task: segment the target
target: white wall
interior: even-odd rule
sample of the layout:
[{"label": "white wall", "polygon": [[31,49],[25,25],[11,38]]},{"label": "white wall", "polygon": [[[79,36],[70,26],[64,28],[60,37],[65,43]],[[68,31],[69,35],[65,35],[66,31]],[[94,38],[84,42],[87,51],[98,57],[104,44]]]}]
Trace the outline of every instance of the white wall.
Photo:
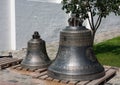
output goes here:
[{"label": "white wall", "polygon": [[[31,35],[32,35],[34,31],[38,30],[42,38],[43,39],[47,42],[59,41],[59,33],[61,29],[65,28],[65,27],[67,24],[68,15],[61,9],[62,5],[61,4],[51,3],[43,3],[40,1],[48,1],[46,0],[16,0],[16,20],[17,38],[17,49],[23,48],[27,46],[27,41],[31,39]],[[106,19],[103,19],[103,20],[100,27],[97,32],[99,32],[99,33],[104,31],[104,32],[108,30],[114,29],[116,30],[120,29],[120,17],[112,14]],[[49,1],[51,0],[47,0]]]},{"label": "white wall", "polygon": [[67,14],[64,13],[64,11],[62,11],[61,6],[62,8],[61,4],[49,3],[43,3],[39,1],[20,0],[16,0],[16,31],[17,37],[16,35],[17,39],[17,49],[23,48],[27,46],[27,41],[31,39],[31,35],[32,35],[34,31],[39,31],[40,34],[42,38],[43,39],[48,42],[58,41],[59,37],[59,33],[61,29],[62,29],[66,26],[67,22]]},{"label": "white wall", "polygon": [[45,2],[50,3],[48,2],[53,3],[61,3],[62,0],[26,0],[29,1],[34,1],[41,2]]},{"label": "white wall", "polygon": [[[59,39],[59,33],[61,29],[65,28],[65,27],[67,24],[68,15],[62,10],[61,9],[62,5],[61,4],[51,3],[44,3],[40,2],[41,0],[36,1],[34,0],[16,0],[15,6],[16,8],[16,43],[17,49],[26,48],[27,46],[27,41],[31,39],[31,35],[32,35],[34,31],[39,31],[40,34],[42,38],[43,39],[47,42],[51,42],[58,41]],[[10,25],[11,22],[10,17],[10,0],[1,0],[0,3],[0,50],[11,50],[11,42]],[[107,19],[104,19],[98,31],[99,33],[104,31],[105,33],[109,28],[109,30],[114,29],[116,30],[120,29],[120,17],[116,16],[115,17],[112,13]]]},{"label": "white wall", "polygon": [[9,5],[10,1],[11,0],[0,0],[0,51],[3,50],[10,50],[11,49],[10,42],[10,3]]}]

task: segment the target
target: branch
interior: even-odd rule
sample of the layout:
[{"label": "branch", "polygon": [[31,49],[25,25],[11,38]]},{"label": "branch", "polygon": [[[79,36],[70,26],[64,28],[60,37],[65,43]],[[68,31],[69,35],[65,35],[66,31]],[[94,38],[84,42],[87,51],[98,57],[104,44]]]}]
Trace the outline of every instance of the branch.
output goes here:
[{"label": "branch", "polygon": [[93,28],[92,24],[90,20],[90,18],[88,18],[89,23],[92,30],[93,30]]},{"label": "branch", "polygon": [[95,27],[96,28],[99,22],[101,16],[100,14],[96,22]]},{"label": "branch", "polygon": [[95,25],[95,31],[97,31],[97,30],[100,25],[102,20],[102,16],[100,14]]},{"label": "branch", "polygon": [[91,18],[92,30],[95,31],[94,21],[93,16],[91,9],[92,8],[88,8],[90,9],[90,17],[91,15],[90,19]]}]

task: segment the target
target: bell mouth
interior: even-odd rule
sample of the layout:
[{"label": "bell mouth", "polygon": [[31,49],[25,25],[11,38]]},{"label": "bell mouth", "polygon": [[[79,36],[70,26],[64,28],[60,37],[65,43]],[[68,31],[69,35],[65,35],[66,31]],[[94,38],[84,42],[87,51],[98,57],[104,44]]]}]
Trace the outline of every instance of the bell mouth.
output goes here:
[{"label": "bell mouth", "polygon": [[46,68],[47,70],[48,66],[52,63],[50,62],[46,64],[34,65],[30,64],[32,65],[28,64],[24,64],[24,63],[25,62],[21,63],[21,67],[28,69],[42,69]]},{"label": "bell mouth", "polygon": [[83,80],[81,81],[91,80],[98,79],[104,76],[105,76],[105,71],[104,70],[98,73],[91,74],[79,75],[69,75],[57,73],[49,70],[47,72],[48,76],[52,77],[53,78],[61,80],[74,81],[78,81]]}]

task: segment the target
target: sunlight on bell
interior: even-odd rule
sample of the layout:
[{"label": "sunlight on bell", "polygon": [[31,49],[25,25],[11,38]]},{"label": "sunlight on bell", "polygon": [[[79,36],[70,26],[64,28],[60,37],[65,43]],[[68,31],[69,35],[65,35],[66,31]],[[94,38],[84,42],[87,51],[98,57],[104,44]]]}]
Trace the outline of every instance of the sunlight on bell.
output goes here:
[{"label": "sunlight on bell", "polygon": [[[69,63],[68,66],[74,67],[75,65],[76,67],[76,63]],[[72,62],[72,61],[71,60],[71,62]]]}]

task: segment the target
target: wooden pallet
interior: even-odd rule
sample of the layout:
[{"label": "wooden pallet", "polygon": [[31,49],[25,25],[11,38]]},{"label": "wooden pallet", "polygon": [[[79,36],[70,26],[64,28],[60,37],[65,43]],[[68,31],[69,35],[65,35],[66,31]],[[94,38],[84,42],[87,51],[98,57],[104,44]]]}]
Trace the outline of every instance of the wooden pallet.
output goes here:
[{"label": "wooden pallet", "polygon": [[47,72],[47,68],[39,69],[28,69],[21,67],[20,63],[19,65],[14,66],[10,67],[11,72],[12,71],[15,71],[20,73],[24,75],[34,76],[47,74],[46,70]]},{"label": "wooden pallet", "polygon": [[9,67],[12,66],[16,65],[21,63],[22,59],[12,58],[8,58],[4,57],[6,58],[0,58],[0,69],[4,69]]},{"label": "wooden pallet", "polygon": [[72,85],[102,85],[113,77],[114,77],[116,73],[115,69],[110,68],[112,69],[107,69],[106,72],[105,76],[99,79],[94,80],[90,81],[68,81],[62,80],[54,79],[50,77],[46,74],[44,75],[39,75],[36,77],[34,77],[34,78],[42,80],[53,81],[51,82],[56,82],[56,84],[53,85],[57,85],[57,83],[60,83],[64,84],[67,85],[65,84]]},{"label": "wooden pallet", "polygon": [[[41,81],[39,82],[44,82],[44,84],[41,85],[102,85],[106,82],[110,80],[111,78],[115,76],[116,72],[116,69],[115,69],[111,67],[105,67],[106,71],[105,72],[105,76],[99,79],[88,81],[70,81],[62,80],[54,79],[48,76],[47,73],[47,69],[34,69],[32,70],[23,68],[19,65],[15,66],[14,66],[10,69],[15,70],[21,72],[25,71],[23,72],[26,73],[28,75],[32,76],[34,80],[40,81],[39,80]],[[48,83],[45,83],[46,81]],[[50,83],[51,82],[53,83]]]}]

